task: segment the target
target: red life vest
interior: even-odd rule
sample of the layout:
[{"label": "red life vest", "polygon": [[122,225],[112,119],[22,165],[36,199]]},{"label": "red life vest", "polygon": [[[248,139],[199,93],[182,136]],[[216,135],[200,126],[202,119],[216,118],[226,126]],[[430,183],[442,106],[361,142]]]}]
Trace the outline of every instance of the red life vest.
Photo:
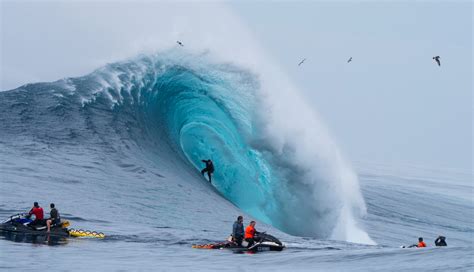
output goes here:
[{"label": "red life vest", "polygon": [[248,225],[245,231],[245,235],[244,237],[245,239],[250,238],[254,238],[255,232],[255,228],[253,226],[249,225],[249,227]]},{"label": "red life vest", "polygon": [[40,207],[33,207],[33,208],[30,212],[30,214],[34,214],[35,215],[35,219],[38,220],[43,220],[44,216],[43,209]]},{"label": "red life vest", "polygon": [[417,247],[426,247],[426,244],[422,241],[418,243]]}]

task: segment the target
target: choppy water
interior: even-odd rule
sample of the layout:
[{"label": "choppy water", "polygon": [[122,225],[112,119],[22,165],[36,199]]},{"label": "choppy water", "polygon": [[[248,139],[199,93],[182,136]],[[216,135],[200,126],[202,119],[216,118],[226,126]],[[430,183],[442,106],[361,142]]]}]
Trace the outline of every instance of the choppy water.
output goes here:
[{"label": "choppy water", "polygon": [[[366,163],[356,166],[357,176],[337,159],[313,155],[307,141],[297,143],[287,142],[279,147],[275,138],[269,137],[267,127],[258,109],[263,106],[259,78],[250,72],[232,66],[212,63],[204,56],[175,56],[175,51],[110,65],[87,76],[50,83],[29,84],[10,91],[0,92],[0,218],[28,210],[34,200],[46,207],[50,201],[56,204],[63,217],[72,222],[72,227],[102,231],[107,234],[106,240],[80,239],[23,241],[21,237],[2,236],[0,240],[0,265],[1,269],[108,270],[259,270],[348,270],[352,271],[417,269],[422,270],[465,271],[473,269],[473,189],[471,172],[410,167],[398,168]],[[246,222],[256,217],[258,230],[265,230],[280,238],[289,247],[281,253],[235,254],[222,250],[199,250],[190,248],[192,244],[220,241],[230,233],[233,220],[242,213]],[[214,184],[210,184],[199,174],[200,158],[213,158],[217,168]],[[398,246],[414,243],[422,235],[430,248],[424,249],[402,249]],[[439,233],[447,237],[448,248],[433,248],[433,241]],[[378,245],[350,243],[346,241],[371,241]]]}]

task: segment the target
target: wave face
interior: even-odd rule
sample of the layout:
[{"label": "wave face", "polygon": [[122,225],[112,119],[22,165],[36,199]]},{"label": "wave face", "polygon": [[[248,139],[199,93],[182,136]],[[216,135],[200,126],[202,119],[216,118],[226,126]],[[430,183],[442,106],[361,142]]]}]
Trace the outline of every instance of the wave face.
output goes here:
[{"label": "wave face", "polygon": [[[334,145],[323,132],[312,126],[319,121],[305,113],[294,121],[282,120],[286,114],[285,109],[273,104],[286,105],[282,97],[268,92],[257,73],[229,64],[216,62],[208,54],[192,55],[172,50],[153,55],[142,56],[132,60],[111,64],[83,77],[66,79],[51,83],[30,84],[9,92],[22,93],[29,97],[29,107],[42,108],[44,116],[61,116],[62,124],[67,130],[41,128],[40,123],[31,133],[52,135],[58,145],[65,141],[91,141],[89,135],[100,138],[113,148],[126,145],[126,153],[145,153],[155,163],[173,162],[174,176],[179,178],[180,171],[197,173],[203,166],[202,159],[212,159],[216,169],[213,178],[213,185],[222,196],[250,215],[290,234],[365,243],[374,243],[358,225],[358,218],[365,215],[365,205],[360,192],[356,176],[342,159]],[[15,125],[4,125],[5,131],[15,131]],[[79,123],[88,131],[74,129]],[[307,106],[290,104],[287,108],[295,108]],[[47,104],[41,98],[40,93],[49,99]],[[280,126],[285,122],[290,122],[291,126]],[[73,110],[82,113],[73,116]]]}]

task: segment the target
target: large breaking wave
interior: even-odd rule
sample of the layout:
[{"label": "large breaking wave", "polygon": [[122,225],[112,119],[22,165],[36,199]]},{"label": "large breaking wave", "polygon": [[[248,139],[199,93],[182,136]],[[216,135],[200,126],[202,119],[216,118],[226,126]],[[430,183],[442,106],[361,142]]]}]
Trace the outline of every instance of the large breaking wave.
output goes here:
[{"label": "large breaking wave", "polygon": [[[231,64],[215,61],[208,53],[198,54],[187,54],[175,49],[118,63],[110,64],[84,77],[66,79],[52,83],[29,84],[19,88],[31,92],[47,90],[58,104],[48,108],[50,113],[66,115],[71,105],[79,105],[83,109],[94,109],[95,115],[81,120],[103,138],[112,141],[112,133],[136,143],[144,153],[166,145],[168,151],[154,153],[158,162],[169,157],[180,164],[177,168],[186,171],[197,171],[203,167],[201,159],[213,159],[216,169],[212,184],[224,197],[249,214],[290,234],[365,243],[374,243],[358,224],[358,218],[365,215],[365,205],[359,189],[357,177],[341,157],[337,148],[308,105],[283,81],[276,76],[272,78]],[[93,122],[87,119],[101,120]]]}]

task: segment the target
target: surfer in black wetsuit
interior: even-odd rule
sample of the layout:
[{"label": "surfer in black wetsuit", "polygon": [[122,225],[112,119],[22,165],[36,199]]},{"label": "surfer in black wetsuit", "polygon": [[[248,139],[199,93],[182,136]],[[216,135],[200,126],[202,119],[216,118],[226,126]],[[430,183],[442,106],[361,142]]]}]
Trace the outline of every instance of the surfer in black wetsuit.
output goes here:
[{"label": "surfer in black wetsuit", "polygon": [[435,241],[435,245],[438,246],[447,246],[447,244],[445,240],[446,240],[446,237],[442,236],[439,236]]},{"label": "surfer in black wetsuit", "polygon": [[211,160],[210,159],[208,160],[202,160],[206,165],[206,167],[200,171],[202,175],[207,172],[209,178],[209,182],[211,182],[211,175],[214,171],[214,166]]}]

